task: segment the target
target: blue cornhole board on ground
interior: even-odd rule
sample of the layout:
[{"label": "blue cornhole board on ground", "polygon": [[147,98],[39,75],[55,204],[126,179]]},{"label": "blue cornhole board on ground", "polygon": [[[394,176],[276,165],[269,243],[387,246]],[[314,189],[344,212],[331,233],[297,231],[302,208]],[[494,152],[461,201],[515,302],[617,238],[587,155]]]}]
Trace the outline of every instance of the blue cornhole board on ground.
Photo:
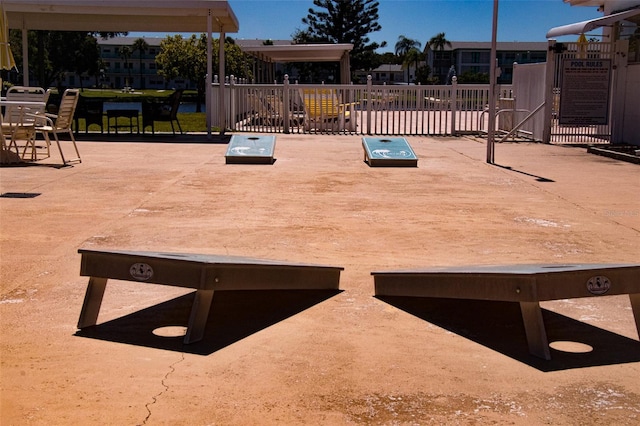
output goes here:
[{"label": "blue cornhole board on ground", "polygon": [[241,135],[233,135],[230,141],[225,155],[227,164],[271,164],[274,162],[275,136]]},{"label": "blue cornhole board on ground", "polygon": [[371,166],[392,166],[417,167],[418,158],[407,141],[404,137],[397,137],[377,138],[363,137],[362,142],[364,150],[364,160]]}]

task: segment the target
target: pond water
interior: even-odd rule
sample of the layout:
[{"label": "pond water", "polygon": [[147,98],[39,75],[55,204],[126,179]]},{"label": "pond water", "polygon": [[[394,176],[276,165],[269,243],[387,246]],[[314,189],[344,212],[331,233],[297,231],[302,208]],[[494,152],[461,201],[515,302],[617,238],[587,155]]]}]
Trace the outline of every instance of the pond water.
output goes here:
[{"label": "pond water", "polygon": [[[181,113],[191,113],[196,112],[196,103],[194,102],[185,102],[181,103],[178,111]],[[206,112],[206,107],[205,103],[201,103],[201,110],[202,112]]]}]

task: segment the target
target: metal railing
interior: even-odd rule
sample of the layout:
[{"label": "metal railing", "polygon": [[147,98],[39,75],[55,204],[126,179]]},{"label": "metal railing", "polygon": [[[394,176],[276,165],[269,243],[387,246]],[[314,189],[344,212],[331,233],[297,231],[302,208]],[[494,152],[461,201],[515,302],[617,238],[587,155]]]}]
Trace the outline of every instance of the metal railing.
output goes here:
[{"label": "metal railing", "polygon": [[[373,85],[370,76],[366,85],[341,85],[327,84],[315,85],[290,83],[286,75],[283,84],[251,84],[239,83],[231,76],[225,84],[225,102],[226,124],[230,130],[241,132],[282,133],[315,133],[381,135],[422,135],[445,136],[465,134],[479,134],[488,124],[481,122],[482,112],[488,110],[489,84],[467,85],[459,84],[454,80],[452,85],[402,85],[395,86]],[[218,125],[217,112],[219,83],[213,82],[211,125]],[[511,86],[502,85],[497,98],[512,98]]]}]

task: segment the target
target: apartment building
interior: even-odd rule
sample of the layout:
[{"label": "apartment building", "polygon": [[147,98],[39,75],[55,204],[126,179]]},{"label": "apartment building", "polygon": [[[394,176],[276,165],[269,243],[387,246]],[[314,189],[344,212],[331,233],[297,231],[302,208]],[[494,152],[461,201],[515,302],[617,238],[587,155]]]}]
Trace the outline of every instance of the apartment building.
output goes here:
[{"label": "apartment building", "polygon": [[[462,42],[452,41],[450,46],[445,46],[443,50],[433,50],[428,45],[424,52],[433,76],[438,78],[441,84],[447,83],[452,65],[456,75],[460,75],[468,71],[476,73],[485,73],[489,75],[491,46],[491,42]],[[546,62],[547,42],[497,42],[497,59],[501,72],[498,83],[503,84],[511,84],[513,76],[513,64]]]},{"label": "apartment building", "polygon": [[[66,73],[63,84],[73,87],[98,87],[118,89],[128,88],[163,89],[176,88],[195,89],[195,85],[188,80],[178,79],[167,81],[159,74],[155,59],[160,50],[160,45],[164,37],[143,37],[149,48],[142,52],[133,49],[134,43],[141,37],[132,37],[126,36],[106,39],[98,37],[97,41],[100,51],[100,56],[102,63],[101,71],[99,76],[82,76],[82,82],[78,81],[78,76],[72,73]],[[123,47],[128,48],[128,55],[123,54]]]}]

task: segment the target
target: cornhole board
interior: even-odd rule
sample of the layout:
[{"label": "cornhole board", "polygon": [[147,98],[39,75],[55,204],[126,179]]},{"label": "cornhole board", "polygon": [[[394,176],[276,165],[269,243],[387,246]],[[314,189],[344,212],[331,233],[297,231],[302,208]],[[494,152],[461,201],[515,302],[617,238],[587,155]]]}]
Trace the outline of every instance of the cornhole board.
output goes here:
[{"label": "cornhole board", "polygon": [[81,267],[80,276],[90,276],[78,324],[79,330],[96,324],[108,278],[136,282],[143,284],[158,284],[197,289],[192,307],[184,342],[189,344],[203,339],[206,324],[215,291],[230,290],[291,290],[338,289],[340,272],[344,268],[328,266],[304,264],[294,264],[271,260],[211,255],[155,252],[99,251],[80,249],[81,259]]},{"label": "cornhole board", "polygon": [[249,135],[233,135],[230,141],[225,155],[227,164],[274,164],[275,136]]},{"label": "cornhole board", "polygon": [[372,167],[377,166],[404,167],[417,167],[418,159],[408,142],[404,137],[385,137],[381,138],[363,137],[362,142],[364,150],[364,161]]},{"label": "cornhole board", "polygon": [[640,335],[640,265],[620,264],[571,264],[565,265],[469,266],[452,268],[404,271],[373,272],[376,296],[399,296],[466,299],[519,302],[530,353],[547,360],[551,359],[547,337],[539,302],[552,300],[626,294],[629,295],[637,328]]}]

